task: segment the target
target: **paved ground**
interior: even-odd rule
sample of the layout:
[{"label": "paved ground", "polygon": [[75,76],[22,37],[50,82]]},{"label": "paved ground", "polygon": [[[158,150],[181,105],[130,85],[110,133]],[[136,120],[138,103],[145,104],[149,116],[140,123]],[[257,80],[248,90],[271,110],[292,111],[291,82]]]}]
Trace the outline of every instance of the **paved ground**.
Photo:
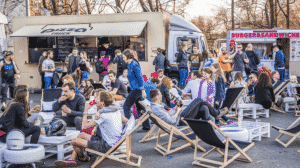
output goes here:
[{"label": "paved ground", "polygon": [[[259,142],[255,142],[255,146],[248,150],[247,154],[253,159],[253,163],[247,163],[236,161],[230,164],[228,167],[233,168],[272,168],[276,167],[287,168],[299,168],[299,159],[300,153],[296,153],[300,148],[300,142],[298,139],[287,148],[285,148],[276,142],[275,143],[275,139],[279,134],[277,131],[271,128],[271,138],[264,138]],[[194,156],[194,152],[193,148],[189,147],[171,155],[174,158],[168,158],[167,156],[163,156],[154,149],[156,142],[156,140],[149,141],[145,143],[138,143],[139,139],[140,141],[146,133],[138,133],[134,132],[132,136],[132,153],[143,156],[142,163],[142,167],[171,167],[175,168],[184,167],[197,167],[192,165],[193,160]],[[275,125],[283,128],[287,128],[296,118],[293,113],[289,113],[283,114],[275,112],[271,112],[270,118],[261,118],[261,122],[270,122],[271,125]],[[109,160],[107,159],[101,163],[98,167],[106,167],[110,168],[121,167],[130,167],[130,166]],[[40,103],[41,94],[31,94],[30,98],[34,103],[30,105],[33,107]],[[54,167],[54,163],[56,159],[56,155],[44,161],[45,165],[42,167]],[[222,161],[222,157],[216,153],[209,156],[209,158],[218,159],[216,160]],[[80,163],[77,167],[83,168],[90,167],[90,164],[86,163]],[[211,149],[211,147],[203,142],[198,143],[207,150]],[[198,152],[198,156],[203,155],[203,152]],[[167,141],[167,138],[163,138],[161,142]],[[173,145],[175,146],[183,144],[179,142],[179,143]],[[289,136],[282,139],[284,140],[288,140]],[[234,154],[234,151],[230,151],[230,153]],[[247,120],[252,120],[250,119],[244,119]]]}]

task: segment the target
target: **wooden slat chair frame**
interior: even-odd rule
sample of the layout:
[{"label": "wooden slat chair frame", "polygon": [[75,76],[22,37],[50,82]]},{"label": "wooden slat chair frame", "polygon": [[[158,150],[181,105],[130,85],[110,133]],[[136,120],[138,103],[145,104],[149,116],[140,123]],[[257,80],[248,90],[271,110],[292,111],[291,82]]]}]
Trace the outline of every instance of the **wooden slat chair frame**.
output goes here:
[{"label": "wooden slat chair frame", "polygon": [[[282,128],[275,126],[271,126],[276,129],[281,133],[275,140],[276,141],[280,144],[284,146],[286,148],[294,141],[298,138],[300,139],[300,131],[297,133],[291,133],[286,131],[292,128],[300,121],[300,117],[298,117],[298,119],[293,122],[286,130]],[[285,143],[279,139],[285,135],[288,135],[294,137],[292,138],[286,143]]]},{"label": "wooden slat chair frame", "polygon": [[[300,98],[295,92],[294,96],[295,94],[294,98],[295,98],[294,108],[295,106],[295,116],[299,117],[300,115],[300,105],[297,105],[297,101],[300,100]],[[299,95],[300,93],[300,87],[295,87],[296,90]]]},{"label": "wooden slat chair frame", "polygon": [[[139,103],[145,107],[148,111],[149,117],[159,128],[156,146],[154,149],[156,150],[164,156],[168,155],[188,147],[191,146],[195,146],[195,144],[197,144],[196,148],[202,150],[203,152],[207,151],[203,148],[197,143],[202,140],[198,139],[196,142],[196,140],[192,140],[187,136],[193,136],[193,132],[189,131],[187,132],[189,133],[185,134],[179,129],[174,126],[167,123],[156,116],[150,108],[139,101]],[[160,144],[160,140],[162,132],[165,132],[170,135],[169,138],[168,142],[163,144]],[[176,149],[171,149],[171,145],[175,142],[180,140],[183,140],[187,142],[186,144],[180,146],[175,148]],[[190,127],[186,127],[187,130]],[[167,146],[166,148],[163,146]],[[172,139],[175,138],[174,140]]]},{"label": "wooden slat chair frame", "polygon": [[[232,162],[235,160],[237,160],[245,162],[252,162],[252,160],[245,152],[255,145],[253,141],[252,143],[240,142],[241,143],[248,144],[246,145],[248,146],[242,149],[238,144],[237,146],[237,141],[234,141],[231,139],[217,126],[215,124],[213,121],[209,120],[210,121],[204,121],[211,125],[213,131],[213,128],[219,132],[226,139],[222,142],[220,139],[216,140],[221,142],[223,146],[221,147],[214,146],[210,144],[213,148],[206,153],[201,157],[197,157],[197,150],[194,151],[194,162],[191,164],[199,166],[204,167],[214,168],[211,164],[217,165],[218,165],[222,168],[223,168],[227,166]],[[223,162],[213,160],[204,158],[214,152],[215,151],[216,151],[221,155],[224,157],[224,158]],[[239,152],[235,155],[229,155],[228,152],[231,149],[235,149]],[[200,120],[197,121],[193,119],[184,119],[188,122],[190,121],[188,120],[193,120],[197,122],[204,122]],[[220,148],[225,149],[225,150],[224,154],[220,149]],[[216,136],[216,135],[214,131],[210,132]],[[202,162],[210,163],[210,164],[210,165],[205,164]],[[245,158],[241,157],[238,156],[243,155],[244,157]],[[197,134],[196,133],[197,137],[197,139],[199,138]],[[230,159],[228,161],[228,158],[232,158]],[[201,128],[196,128],[199,129],[203,129]]]},{"label": "wooden slat chair frame", "polygon": [[[149,114],[145,113],[140,118],[134,128],[121,139],[119,140],[117,144],[116,144],[109,150],[105,153],[103,153],[90,149],[86,148],[85,150],[88,152],[98,155],[97,159],[91,167],[91,168],[95,168],[98,165],[106,158],[122,163],[132,166],[140,167],[141,166],[142,156],[137,155],[132,153],[131,148],[131,134],[146,120],[149,116]],[[114,156],[109,155],[115,151],[119,153],[127,155],[126,156],[125,160]],[[118,150],[118,148],[125,140],[126,142],[126,152],[125,152]],[[130,161],[131,157],[138,159],[138,161],[136,162]]]},{"label": "wooden slat chair frame", "polygon": [[[277,87],[274,89],[275,98],[275,102],[277,102],[278,98],[278,97],[287,87],[290,80],[286,80],[288,81],[283,82]],[[274,103],[273,103],[271,108],[269,109],[271,109],[278,112],[283,113],[284,113],[286,112],[278,108],[277,107]]]}]

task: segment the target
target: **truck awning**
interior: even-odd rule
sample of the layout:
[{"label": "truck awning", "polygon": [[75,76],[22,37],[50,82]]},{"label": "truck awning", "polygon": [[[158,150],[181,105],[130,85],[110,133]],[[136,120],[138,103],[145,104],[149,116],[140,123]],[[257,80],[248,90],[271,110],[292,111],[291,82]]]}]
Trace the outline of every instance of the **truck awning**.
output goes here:
[{"label": "truck awning", "polygon": [[148,21],[138,21],[136,22],[126,22],[104,23],[97,23],[75,24],[61,24],[55,25],[51,24],[47,25],[35,25],[25,26],[10,35],[12,37],[45,37],[68,36],[107,36],[105,37],[114,36],[139,36],[142,32]]}]

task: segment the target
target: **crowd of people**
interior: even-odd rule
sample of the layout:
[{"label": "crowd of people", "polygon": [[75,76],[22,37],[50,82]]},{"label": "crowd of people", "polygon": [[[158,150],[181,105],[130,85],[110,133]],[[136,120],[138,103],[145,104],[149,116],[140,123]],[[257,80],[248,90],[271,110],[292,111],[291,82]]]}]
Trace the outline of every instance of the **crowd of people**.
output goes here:
[{"label": "crowd of people", "polygon": [[[222,47],[222,54],[218,56],[213,50],[204,50],[201,54],[198,48],[194,46],[192,54],[187,55],[188,46],[184,44],[177,56],[177,65],[180,75],[179,88],[175,86],[170,78],[164,75],[164,71],[169,65],[165,50],[159,49],[158,54],[154,60],[155,71],[151,76],[143,75],[135,50],[127,49],[122,52],[119,49],[115,50],[115,56],[112,61],[102,53],[96,63],[96,71],[99,75],[99,81],[102,85],[103,89],[93,89],[94,80],[89,79],[90,65],[85,52],[79,52],[75,47],[68,59],[67,75],[62,78],[62,96],[53,104],[53,109],[56,113],[55,119],[62,119],[68,127],[74,127],[82,132],[72,142],[74,149],[72,156],[64,161],[57,161],[56,164],[68,164],[72,166],[76,165],[76,160],[85,162],[90,160],[89,156],[82,153],[86,147],[104,153],[117,143],[121,135],[123,127],[134,112],[137,119],[146,109],[138,102],[142,100],[148,100],[154,114],[167,123],[179,126],[180,118],[189,115],[202,120],[213,120],[218,126],[220,118],[228,124],[234,123],[225,115],[229,113],[228,107],[221,109],[226,93],[226,83],[229,79],[231,72],[233,72],[233,79],[230,84],[229,88],[242,87],[246,88],[239,99],[238,103],[254,102],[260,104],[266,109],[270,109],[272,103],[276,103],[272,84],[284,79],[284,56],[277,46],[272,49],[276,52],[275,67],[276,71],[272,71],[267,67],[258,67],[260,60],[249,43],[244,53],[241,43],[236,45],[236,51],[228,56],[226,49]],[[22,129],[26,137],[32,135],[30,143],[37,143],[41,132],[40,126],[44,122],[42,117],[37,113],[40,109],[39,105],[30,110],[29,102],[29,94],[27,86],[21,84],[14,90],[14,74],[20,73],[14,62],[12,52],[5,52],[4,59],[0,63],[2,79],[2,104],[4,108],[0,121],[0,141],[5,143],[7,133],[14,128]],[[56,69],[53,60],[53,51],[44,51],[40,59],[39,70],[42,81],[42,88],[47,89],[54,88],[52,80]],[[182,106],[183,100],[194,99],[198,109],[192,113],[183,112]],[[287,90],[289,96],[296,94],[293,86],[298,86],[297,80],[293,75]],[[149,119],[142,124],[142,128],[137,132],[145,132],[150,130],[150,123]],[[6,93],[10,86],[13,99],[6,105]],[[108,70],[107,65],[110,61],[117,64],[117,71]],[[94,110],[96,114],[94,119],[88,122],[87,117],[90,110]],[[114,101],[124,101],[122,114]],[[93,101],[89,100],[91,96],[95,97]],[[248,75],[247,82],[244,78]],[[195,106],[194,102],[189,106]]]}]

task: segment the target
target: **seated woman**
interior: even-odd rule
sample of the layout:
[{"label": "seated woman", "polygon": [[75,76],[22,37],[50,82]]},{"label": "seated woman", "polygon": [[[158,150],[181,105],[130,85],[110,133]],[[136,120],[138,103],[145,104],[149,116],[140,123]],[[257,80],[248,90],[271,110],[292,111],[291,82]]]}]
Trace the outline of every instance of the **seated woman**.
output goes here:
[{"label": "seated woman", "polygon": [[127,74],[127,69],[124,69],[123,74],[121,76],[120,75],[118,79],[123,82],[124,86],[125,85],[128,89],[129,85]]},{"label": "seated woman", "polygon": [[29,111],[29,106],[28,102],[29,98],[29,92],[26,90],[20,90],[16,93],[15,102],[10,103],[4,112],[0,119],[1,126],[0,127],[0,141],[4,143],[6,143],[6,137],[8,132],[15,128],[20,129],[25,135],[25,137],[32,135],[30,142],[30,143],[35,144],[38,142],[41,130],[38,126],[31,126],[29,122],[26,119],[28,115]]},{"label": "seated woman", "polygon": [[258,82],[255,87],[255,103],[260,104],[266,109],[270,109],[272,105],[272,102],[275,102],[274,90],[273,89],[269,75],[266,73],[261,73],[261,74],[258,79]]},{"label": "seated woman", "polygon": [[93,81],[91,78],[89,81],[88,79],[86,83],[87,85],[83,93],[83,95],[87,101],[90,97],[90,96],[92,93],[94,89],[93,84],[92,86]]},{"label": "seated woman", "polygon": [[289,96],[290,97],[294,97],[297,92],[295,88],[295,87],[299,87],[300,85],[298,84],[297,77],[295,76],[290,76],[290,83],[287,87],[287,92]]},{"label": "seated woman", "polygon": [[81,83],[81,84],[78,89],[81,94],[83,94],[86,87],[87,87],[86,82],[87,84],[87,79],[83,79]]},{"label": "seated woman", "polygon": [[169,108],[171,107],[170,102],[171,98],[170,100],[170,92],[169,92],[172,87],[171,85],[171,81],[170,78],[166,77],[165,77],[160,81],[162,82],[158,85],[157,86],[157,87],[160,91],[162,95],[162,102],[168,106]]},{"label": "seated woman", "polygon": [[84,132],[80,133],[80,135],[72,140],[72,144],[74,148],[74,151],[70,158],[63,161],[56,161],[55,164],[58,167],[64,166],[67,167],[72,167],[76,166],[76,159],[83,162],[87,162],[91,159],[89,157],[83,154],[84,149],[87,148],[95,150],[100,152],[105,153],[119,141],[119,137],[121,136],[123,124],[121,123],[127,123],[128,120],[123,116],[121,114],[119,110],[117,105],[113,104],[113,98],[111,94],[107,92],[100,92],[99,96],[95,97],[95,101],[97,104],[97,109],[100,109],[96,115],[95,120],[87,121],[87,111],[92,107],[90,104],[86,104],[83,119],[83,129],[92,128],[96,126],[100,129],[96,130],[94,129],[91,135]]},{"label": "seated woman", "polygon": [[81,80],[81,75],[82,73],[80,69],[81,68],[77,68],[74,73],[70,74],[70,75],[73,79],[75,83],[75,87],[79,87],[79,84]]},{"label": "seated woman", "polygon": [[239,104],[244,103],[245,103],[247,98],[248,88],[246,83],[243,78],[243,73],[241,72],[237,72],[235,75],[233,80],[230,85],[230,88],[245,87],[247,88],[245,89],[247,90],[244,90],[238,100],[238,102]]},{"label": "seated woman", "polygon": [[[75,83],[73,79],[70,75],[67,75],[63,77],[62,80],[63,84],[69,83],[73,83],[75,86]],[[78,91],[77,87],[75,87],[75,92],[76,94],[80,94],[79,89]],[[63,96],[63,91],[62,94]]]}]

